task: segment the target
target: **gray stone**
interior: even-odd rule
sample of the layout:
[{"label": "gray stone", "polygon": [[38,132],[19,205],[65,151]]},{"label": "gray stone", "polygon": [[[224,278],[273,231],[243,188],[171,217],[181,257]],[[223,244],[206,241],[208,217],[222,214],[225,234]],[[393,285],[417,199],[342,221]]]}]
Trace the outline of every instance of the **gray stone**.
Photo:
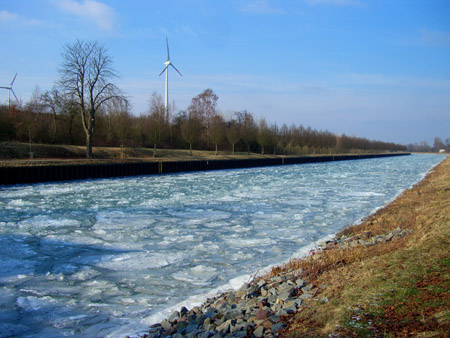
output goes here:
[{"label": "gray stone", "polygon": [[261,325],[262,326],[258,326],[255,330],[254,329],[253,336],[258,337],[263,337],[264,335],[265,328]]},{"label": "gray stone", "polygon": [[189,324],[185,329],[185,333],[187,334],[191,333],[195,331],[199,328],[199,325],[196,323],[189,323]]},{"label": "gray stone", "polygon": [[184,332],[184,330],[189,324],[189,323],[184,321],[180,321],[175,325],[175,330],[176,328],[177,332]]},{"label": "gray stone", "polygon": [[205,331],[197,335],[199,336],[196,337],[201,338],[207,338],[211,337],[216,333],[213,331],[208,330],[206,331]]},{"label": "gray stone", "polygon": [[309,291],[313,288],[313,285],[311,284],[309,284],[305,286],[300,289],[304,292]]},{"label": "gray stone", "polygon": [[296,312],[297,311],[297,307],[294,305],[290,305],[292,306],[283,307],[283,310],[288,314],[292,314]]},{"label": "gray stone", "polygon": [[243,315],[242,310],[238,309],[234,309],[232,310],[226,312],[228,313],[225,313],[225,320],[233,319],[237,319],[239,317]]},{"label": "gray stone", "polygon": [[235,331],[237,332],[233,332],[230,337],[235,338],[243,338],[247,336],[247,331]]},{"label": "gray stone", "polygon": [[219,333],[224,335],[229,333],[230,331],[230,326],[231,326],[229,322],[225,322],[223,323],[217,327],[217,330]]},{"label": "gray stone", "polygon": [[173,311],[169,317],[168,316],[168,321],[173,322],[180,317],[180,313],[177,311]]},{"label": "gray stone", "polygon": [[278,292],[275,288],[271,288],[268,290],[269,294],[273,295],[277,295],[278,293]]},{"label": "gray stone", "polygon": [[266,284],[266,281],[263,279],[262,279],[258,281],[257,286],[260,288]]},{"label": "gray stone", "polygon": [[305,299],[312,298],[313,296],[313,295],[309,293],[305,293],[299,296],[300,299]]},{"label": "gray stone", "polygon": [[172,326],[172,325],[169,321],[165,319],[166,320],[164,320],[160,323],[163,328],[163,329],[167,330],[171,328]]},{"label": "gray stone", "polygon": [[288,326],[284,323],[281,322],[273,325],[271,330],[273,331],[271,332],[276,332],[281,330],[287,327]]}]

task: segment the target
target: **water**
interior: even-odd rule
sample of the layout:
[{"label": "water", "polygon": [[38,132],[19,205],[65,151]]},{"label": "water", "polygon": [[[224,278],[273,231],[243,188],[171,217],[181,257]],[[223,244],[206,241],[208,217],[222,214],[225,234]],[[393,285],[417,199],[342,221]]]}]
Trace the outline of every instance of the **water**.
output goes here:
[{"label": "water", "polygon": [[344,226],[355,222],[387,203],[404,190],[420,180],[428,170],[444,158],[436,155],[412,155],[402,157],[211,172],[2,187],[0,191],[0,337],[59,337],[63,336],[88,337],[122,337],[143,332],[148,325],[160,320],[173,308],[196,304],[218,291],[238,287],[257,270],[299,255],[312,243],[335,233]]}]

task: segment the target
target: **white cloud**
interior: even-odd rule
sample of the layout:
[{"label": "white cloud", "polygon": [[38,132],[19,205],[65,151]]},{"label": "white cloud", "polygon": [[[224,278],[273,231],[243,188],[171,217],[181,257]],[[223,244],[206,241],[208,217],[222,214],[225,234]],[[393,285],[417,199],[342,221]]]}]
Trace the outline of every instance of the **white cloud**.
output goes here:
[{"label": "white cloud", "polygon": [[255,0],[240,8],[240,11],[249,13],[258,14],[284,14],[285,12],[284,10],[280,8],[274,7],[267,1],[269,0]]},{"label": "white cloud", "polygon": [[13,21],[18,19],[19,17],[17,14],[11,13],[5,10],[1,10],[0,13],[0,22],[8,22]]},{"label": "white cloud", "polygon": [[43,25],[43,23],[37,20],[33,19],[29,19],[22,17],[17,14],[8,12],[9,11],[4,10],[0,10],[0,23],[10,23],[15,22],[19,23],[24,26],[38,26]]},{"label": "white cloud", "polygon": [[422,29],[420,30],[421,38],[422,42],[426,44],[439,45],[450,45],[450,33],[446,32],[437,31],[433,31],[426,29]]},{"label": "white cloud", "polygon": [[101,2],[92,0],[83,0],[81,3],[77,1],[73,0],[60,0],[54,2],[56,6],[63,10],[72,14],[83,18],[95,24],[100,28],[104,30],[111,30],[114,28],[116,19],[116,12],[110,7]]},{"label": "white cloud", "polygon": [[305,2],[311,5],[323,5],[342,6],[362,6],[362,3],[358,0],[305,0]]}]

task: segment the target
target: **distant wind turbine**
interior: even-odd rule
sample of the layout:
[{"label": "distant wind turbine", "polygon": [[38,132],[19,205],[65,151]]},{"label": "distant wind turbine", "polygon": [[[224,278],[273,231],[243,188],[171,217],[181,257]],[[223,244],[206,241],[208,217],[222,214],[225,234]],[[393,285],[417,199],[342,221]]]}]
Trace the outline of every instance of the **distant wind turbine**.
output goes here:
[{"label": "distant wind turbine", "polygon": [[12,87],[17,76],[17,73],[16,73],[10,85],[11,86],[5,87],[7,86],[1,86],[0,88],[9,90],[8,91],[8,107],[10,107],[10,93],[12,92],[17,102],[19,101]]},{"label": "distant wind turbine", "polygon": [[178,72],[181,77],[182,75],[175,66],[171,63],[169,49],[168,40],[166,36],[167,54],[167,60],[168,61],[164,62],[165,67],[159,75],[160,76],[165,72],[166,72],[165,77],[165,117],[167,121],[168,119],[168,102],[169,98],[168,85],[168,80],[169,66],[171,66]]}]

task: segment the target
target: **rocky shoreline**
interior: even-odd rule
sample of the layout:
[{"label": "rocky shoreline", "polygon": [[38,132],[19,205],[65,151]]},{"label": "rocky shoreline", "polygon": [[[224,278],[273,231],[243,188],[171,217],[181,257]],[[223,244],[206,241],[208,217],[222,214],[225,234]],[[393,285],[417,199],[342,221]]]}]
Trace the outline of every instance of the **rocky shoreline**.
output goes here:
[{"label": "rocky shoreline", "polygon": [[[179,311],[175,311],[166,319],[159,323],[152,325],[149,330],[142,338],[183,337],[199,337],[203,338],[216,337],[277,337],[287,326],[286,319],[296,313],[303,310],[311,302],[329,302],[326,297],[317,297],[327,285],[314,285],[302,279],[303,269],[295,269],[285,270],[275,276],[266,275],[244,284],[238,291],[228,291],[217,296],[209,299],[202,305],[189,310],[184,307]],[[382,235],[373,235],[369,230],[359,235],[343,236],[319,243],[316,249],[311,251],[309,259],[320,260],[320,251],[329,250],[342,250],[360,245],[365,246],[370,246],[400,238],[408,234],[412,230],[403,230],[399,227],[394,230]]]}]

